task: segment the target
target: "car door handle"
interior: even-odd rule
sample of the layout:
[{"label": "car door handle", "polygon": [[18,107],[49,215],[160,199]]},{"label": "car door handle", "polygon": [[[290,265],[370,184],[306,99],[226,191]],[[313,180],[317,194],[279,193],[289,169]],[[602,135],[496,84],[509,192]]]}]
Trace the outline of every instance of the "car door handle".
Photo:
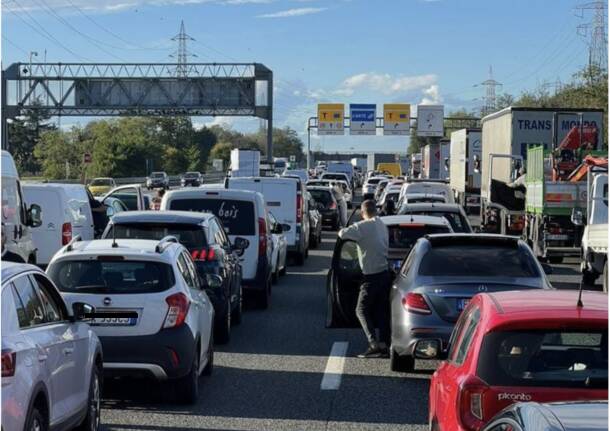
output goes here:
[{"label": "car door handle", "polygon": [[74,352],[74,348],[72,347],[67,347],[62,350],[63,354],[67,356],[72,354]]}]

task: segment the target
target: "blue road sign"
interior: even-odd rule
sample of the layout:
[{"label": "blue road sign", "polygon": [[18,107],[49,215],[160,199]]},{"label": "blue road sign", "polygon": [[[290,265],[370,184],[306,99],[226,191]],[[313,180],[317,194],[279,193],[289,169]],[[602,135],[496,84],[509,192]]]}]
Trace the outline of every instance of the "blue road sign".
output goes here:
[{"label": "blue road sign", "polygon": [[350,130],[350,134],[355,135],[374,135],[376,132],[376,104],[350,104],[350,117],[351,121]]}]

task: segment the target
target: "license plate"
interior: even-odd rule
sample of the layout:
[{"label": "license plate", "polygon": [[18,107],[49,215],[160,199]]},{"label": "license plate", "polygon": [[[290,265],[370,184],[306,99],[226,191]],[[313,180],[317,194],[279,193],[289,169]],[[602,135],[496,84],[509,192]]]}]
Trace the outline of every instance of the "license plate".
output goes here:
[{"label": "license plate", "polygon": [[103,317],[96,317],[92,320],[91,324],[101,326],[135,326],[137,322],[137,317],[119,317],[105,316]]},{"label": "license plate", "polygon": [[462,299],[457,299],[457,310],[460,311],[460,312],[464,310],[468,304],[470,300],[469,298],[460,298]]}]

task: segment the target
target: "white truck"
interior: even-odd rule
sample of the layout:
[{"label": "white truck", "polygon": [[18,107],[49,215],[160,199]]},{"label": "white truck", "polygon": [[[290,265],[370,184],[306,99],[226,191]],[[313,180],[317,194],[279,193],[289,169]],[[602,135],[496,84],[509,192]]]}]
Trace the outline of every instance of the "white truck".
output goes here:
[{"label": "white truck", "polygon": [[440,179],[440,170],[441,166],[440,159],[440,143],[431,143],[422,147],[422,178],[427,179]]},{"label": "white truck", "polygon": [[233,149],[231,152],[231,177],[245,177],[260,176],[260,151],[256,150]]},{"label": "white truck", "polygon": [[440,161],[439,174],[439,179],[448,181],[450,177],[450,141],[445,139],[440,141],[440,158],[439,163]]},{"label": "white truck", "polygon": [[411,155],[411,158],[410,175],[410,178],[416,179],[420,178],[422,171],[421,172],[422,158],[422,154],[420,153],[415,153]]},{"label": "white truck", "polygon": [[603,136],[603,109],[542,108],[509,107],[481,119],[482,129],[481,172],[481,224],[483,231],[503,234],[522,235],[525,224],[525,187],[512,188],[507,185],[516,180],[527,156],[528,145],[542,144],[545,149],[551,149],[552,142],[561,142],[568,132],[576,125],[593,126],[599,130],[598,136]]},{"label": "white truck", "polygon": [[481,172],[475,167],[480,164],[481,156],[481,129],[462,129],[451,133],[450,150],[450,185],[453,191],[456,200],[464,209],[468,213],[478,214],[480,210],[480,202]]},{"label": "white truck", "polygon": [[[593,285],[599,276],[602,275],[604,292],[608,291],[607,257],[608,253],[608,170],[607,159],[605,165],[591,165],[588,170],[587,177],[587,189],[588,193],[587,206],[587,222],[585,226],[581,243],[582,254],[581,269],[583,276],[583,284]],[[573,223],[582,224],[582,213],[576,217],[573,212]]]}]

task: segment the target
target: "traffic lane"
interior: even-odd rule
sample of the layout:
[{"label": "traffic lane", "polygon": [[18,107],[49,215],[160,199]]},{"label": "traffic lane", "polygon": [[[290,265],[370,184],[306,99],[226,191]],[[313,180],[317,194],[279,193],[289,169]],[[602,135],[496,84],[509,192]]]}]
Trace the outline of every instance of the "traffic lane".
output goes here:
[{"label": "traffic lane", "polygon": [[[231,341],[227,346],[216,346],[214,375],[202,379],[202,395],[195,406],[180,406],[172,402],[172,391],[167,386],[141,381],[112,382],[106,386],[102,420],[106,430],[216,429],[225,430],[319,430],[325,429],[426,430],[428,381],[433,363],[416,364],[421,371],[410,374],[391,373],[388,359],[359,359],[354,356],[367,347],[361,329],[328,329],[324,327],[326,302],[325,281],[336,236],[336,232],[325,232],[320,249],[310,250],[310,257],[302,267],[290,266],[287,273],[273,289],[271,307],[267,310],[250,310],[244,314],[242,324],[234,328]],[[329,355],[334,342],[349,342],[339,390],[320,390]]]},{"label": "traffic lane", "polygon": [[[548,276],[553,286],[558,289],[579,289],[582,278],[582,274],[580,270],[580,258],[570,257],[572,258],[565,258],[561,264],[552,264],[553,273]],[[603,286],[602,284],[603,280],[601,276],[596,281],[595,286],[583,286],[584,289],[590,290],[603,291]]]}]

